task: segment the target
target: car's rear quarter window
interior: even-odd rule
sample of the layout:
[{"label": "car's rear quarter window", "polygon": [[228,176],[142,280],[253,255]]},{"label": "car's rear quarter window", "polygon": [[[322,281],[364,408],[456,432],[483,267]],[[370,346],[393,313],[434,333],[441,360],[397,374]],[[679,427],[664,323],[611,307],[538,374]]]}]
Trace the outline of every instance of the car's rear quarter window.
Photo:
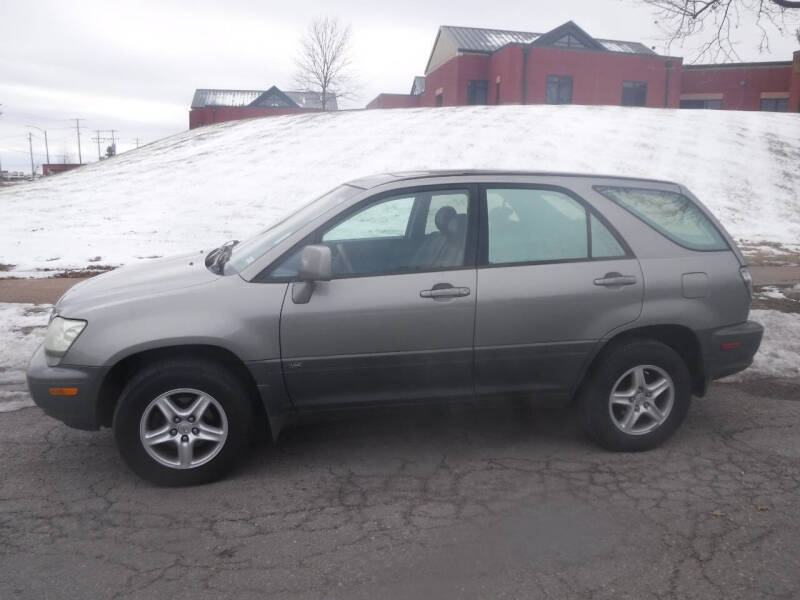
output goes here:
[{"label": "car's rear quarter window", "polygon": [[692,250],[709,251],[727,250],[729,247],[715,225],[691,199],[681,193],[651,189],[608,186],[595,186],[594,189],[634,215],[654,229],[675,243]]}]

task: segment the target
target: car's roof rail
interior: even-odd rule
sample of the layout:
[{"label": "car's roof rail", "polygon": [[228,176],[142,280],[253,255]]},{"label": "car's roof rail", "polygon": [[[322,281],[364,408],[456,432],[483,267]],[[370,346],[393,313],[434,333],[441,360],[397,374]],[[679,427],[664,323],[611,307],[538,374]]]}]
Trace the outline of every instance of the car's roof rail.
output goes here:
[{"label": "car's roof rail", "polygon": [[487,169],[451,169],[445,170],[405,171],[389,173],[380,173],[359,178],[348,183],[362,188],[369,189],[390,182],[444,177],[467,176],[545,176],[600,179],[606,180],[610,179],[665,184],[679,185],[677,182],[650,178],[616,175],[588,173],[576,173],[552,171],[497,170]]}]

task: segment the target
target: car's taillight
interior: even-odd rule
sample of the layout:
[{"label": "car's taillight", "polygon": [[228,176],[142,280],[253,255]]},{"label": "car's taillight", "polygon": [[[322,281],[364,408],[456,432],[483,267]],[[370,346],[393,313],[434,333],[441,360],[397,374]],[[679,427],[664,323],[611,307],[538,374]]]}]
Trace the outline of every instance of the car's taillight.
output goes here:
[{"label": "car's taillight", "polygon": [[742,266],[739,270],[741,277],[751,299],[753,298],[753,284],[752,277],[749,270],[747,266]]}]

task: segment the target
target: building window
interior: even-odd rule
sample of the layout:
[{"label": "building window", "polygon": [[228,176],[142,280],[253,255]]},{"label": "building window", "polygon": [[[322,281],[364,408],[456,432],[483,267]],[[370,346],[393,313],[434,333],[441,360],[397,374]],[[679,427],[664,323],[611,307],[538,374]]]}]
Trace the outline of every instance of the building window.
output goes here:
[{"label": "building window", "polygon": [[435,103],[437,107],[439,107],[443,106],[443,93],[437,93],[435,97]]},{"label": "building window", "polygon": [[553,42],[553,46],[559,47],[572,48],[586,48],[585,44],[584,44],[574,36],[572,34],[568,34],[556,40],[558,41]]},{"label": "building window", "polygon": [[680,100],[680,108],[689,109],[713,109],[718,110],[722,109],[722,100],[720,99],[699,100],[695,99],[686,99],[684,100]]},{"label": "building window", "polygon": [[646,82],[636,81],[623,81],[622,88],[622,106],[646,106],[647,86]]},{"label": "building window", "polygon": [[762,98],[760,102],[760,111],[777,112],[788,112],[788,98]]},{"label": "building window", "polygon": [[547,75],[546,99],[546,103],[551,104],[571,104],[573,92],[573,76]]},{"label": "building window", "polygon": [[468,94],[467,103],[470,105],[483,105],[488,103],[488,81],[484,80],[471,80],[468,84]]}]

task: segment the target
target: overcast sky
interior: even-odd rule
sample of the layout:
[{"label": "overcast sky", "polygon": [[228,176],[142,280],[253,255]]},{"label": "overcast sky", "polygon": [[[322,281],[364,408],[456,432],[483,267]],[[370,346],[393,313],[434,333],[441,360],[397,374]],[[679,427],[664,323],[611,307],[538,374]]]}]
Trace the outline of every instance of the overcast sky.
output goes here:
[{"label": "overcast sky", "polygon": [[[94,130],[117,129],[119,152],[135,147],[137,136],[143,144],[188,129],[188,109],[195,87],[265,89],[274,84],[283,89],[293,89],[293,61],[299,39],[310,19],[317,15],[337,16],[352,25],[355,67],[361,84],[359,96],[346,107],[362,107],[379,92],[409,92],[413,76],[422,74],[439,25],[446,24],[543,32],[571,19],[595,37],[640,41],[664,53],[663,34],[654,23],[652,11],[637,0],[570,0],[521,2],[517,0],[401,1],[350,0],[307,2],[271,2],[267,0],[150,0],[121,2],[86,0],[0,0],[0,159],[3,169],[29,169],[27,133],[32,130],[36,164],[44,162],[44,142],[41,132],[26,125],[35,125],[48,131],[51,162],[60,162],[65,153],[74,162],[78,157],[74,118],[81,117],[83,161],[98,159]],[[799,43],[791,36],[772,35],[770,53],[758,54],[758,31],[745,26],[736,33],[742,39],[738,49],[742,60],[789,60]],[[670,54],[691,58],[692,48],[673,45]]]}]

